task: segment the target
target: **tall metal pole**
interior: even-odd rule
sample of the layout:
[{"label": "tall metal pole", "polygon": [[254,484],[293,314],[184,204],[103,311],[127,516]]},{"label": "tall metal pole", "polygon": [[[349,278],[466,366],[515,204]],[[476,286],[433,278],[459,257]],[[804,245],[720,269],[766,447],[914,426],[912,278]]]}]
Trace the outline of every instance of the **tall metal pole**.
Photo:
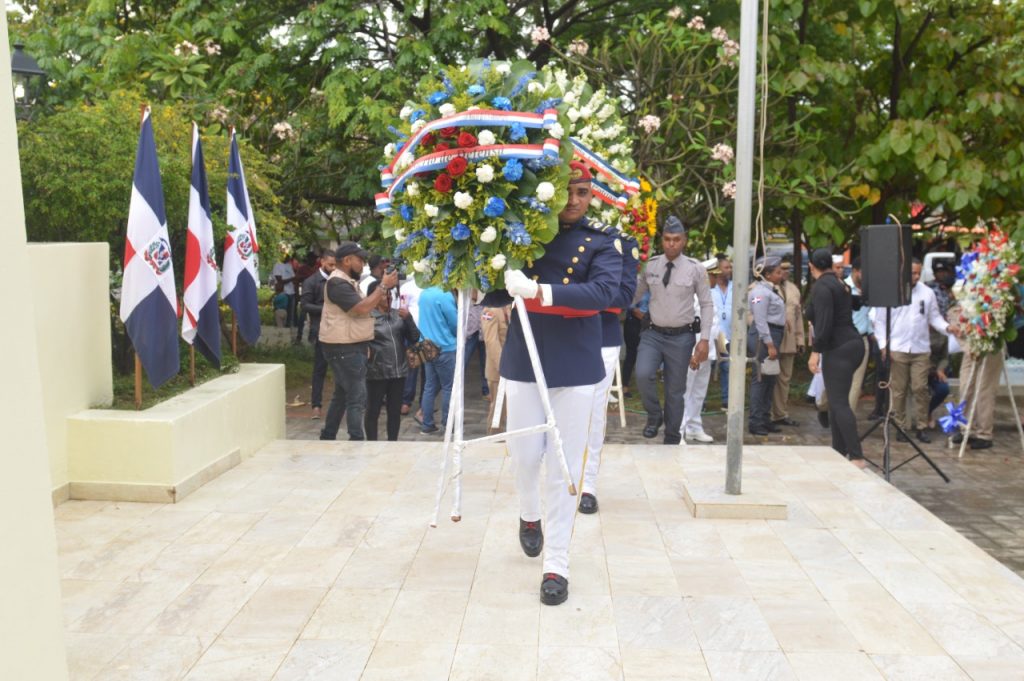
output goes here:
[{"label": "tall metal pole", "polygon": [[742,0],[740,38],[739,90],[736,155],[736,189],[733,246],[733,290],[728,409],[726,493],[740,495],[742,484],[742,454],[744,434],[747,329],[746,320],[749,305],[746,292],[750,267],[751,219],[752,210],[754,135],[756,112],[755,101],[759,0]]}]

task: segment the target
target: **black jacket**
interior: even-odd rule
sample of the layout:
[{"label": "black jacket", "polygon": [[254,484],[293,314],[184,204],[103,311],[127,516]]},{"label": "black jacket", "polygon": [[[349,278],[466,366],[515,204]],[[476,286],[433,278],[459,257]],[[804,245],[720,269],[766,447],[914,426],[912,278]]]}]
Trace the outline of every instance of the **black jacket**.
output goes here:
[{"label": "black jacket", "polygon": [[370,313],[374,320],[374,339],[370,342],[371,357],[367,367],[366,380],[382,380],[398,378],[404,378],[409,372],[405,351],[406,346],[416,343],[419,339],[420,333],[411,315],[402,318],[394,309],[385,314],[374,308]]},{"label": "black jacket", "polygon": [[309,315],[310,323],[309,336],[310,342],[317,339],[323,307],[324,297],[324,286],[327,280],[323,277],[321,268],[317,268],[313,275],[303,281],[301,287],[301,302],[303,311]]},{"label": "black jacket", "polygon": [[828,352],[853,339],[859,339],[860,335],[852,321],[853,299],[849,290],[830,270],[822,274],[812,287],[810,296],[811,300],[805,311],[806,315],[811,321],[814,333],[812,347],[815,352]]}]

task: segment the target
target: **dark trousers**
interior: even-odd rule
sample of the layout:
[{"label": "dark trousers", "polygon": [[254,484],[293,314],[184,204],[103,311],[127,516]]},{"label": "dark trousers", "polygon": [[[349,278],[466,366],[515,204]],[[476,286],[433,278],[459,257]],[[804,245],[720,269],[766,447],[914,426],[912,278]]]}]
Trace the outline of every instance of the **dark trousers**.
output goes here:
[{"label": "dark trousers", "polygon": [[419,382],[419,401],[422,403],[423,390],[426,382],[425,366],[421,365],[419,369],[411,369],[406,377],[403,395],[403,404],[411,406],[417,397],[417,382]]},{"label": "dark trousers", "polygon": [[487,396],[489,393],[488,385],[485,374],[486,360],[486,350],[485,345],[481,337],[481,333],[479,331],[467,336],[464,353],[464,368],[468,370],[474,350],[478,353],[479,367],[482,395]]},{"label": "dark trousers", "polygon": [[622,370],[622,377],[623,387],[627,387],[630,383],[633,373],[637,358],[638,347],[641,339],[641,334],[642,322],[630,313],[625,318],[623,326],[623,332],[625,351],[625,355]]},{"label": "dark trousers", "polygon": [[887,382],[889,378],[888,366],[882,361],[879,347],[877,342],[873,337],[869,337],[869,358],[874,364],[875,369],[873,374],[873,378],[869,381],[875,398],[875,405],[872,411],[873,415],[884,415],[888,409],[888,391],[879,388],[880,382]]},{"label": "dark trousers", "polygon": [[286,326],[289,328],[297,324],[297,316],[296,316],[298,297],[296,294],[287,294],[288,302],[286,322]]},{"label": "dark trousers", "polygon": [[306,314],[300,301],[297,305],[297,331],[295,339],[295,343],[301,343],[306,321]]},{"label": "dark trousers", "polygon": [[929,374],[928,383],[930,392],[929,413],[930,418],[933,411],[944,402],[950,393],[950,388],[948,382],[941,381],[936,374],[933,372]]},{"label": "dark trousers", "polygon": [[[771,405],[776,379],[775,375],[762,375],[758,367],[754,367],[750,395],[750,408],[748,422],[749,429],[769,430],[771,425]],[[748,339],[748,348],[756,348],[756,361],[759,363],[768,356],[766,345],[758,339],[756,330],[752,325]],[[784,331],[782,327],[770,326],[769,330],[774,344],[777,348],[781,346]]]},{"label": "dark trousers", "polygon": [[367,403],[365,419],[365,431],[367,440],[375,442],[378,438],[378,422],[382,404],[385,406],[387,422],[387,437],[389,441],[397,441],[401,420],[402,397],[405,384],[405,377],[388,379],[372,380],[366,381],[367,389]]},{"label": "dark trousers", "polygon": [[[666,441],[679,441],[680,429],[683,415],[688,366],[697,339],[693,331],[675,335],[666,335],[652,328],[642,333],[637,353],[636,367],[637,383],[649,421],[664,417]],[[657,393],[657,370],[662,364],[665,397],[663,409]]]},{"label": "dark trousers", "polygon": [[314,362],[312,378],[311,401],[311,406],[315,408],[322,408],[322,400],[323,388],[328,368],[327,361],[323,353],[323,349],[319,340],[314,340]]},{"label": "dark trousers", "polygon": [[320,440],[335,440],[344,413],[347,417],[347,425],[350,440],[364,440],[363,419],[366,402],[366,385],[367,351],[364,345],[332,345],[324,346],[324,355],[331,369],[335,387],[320,436]]},{"label": "dark trousers", "polygon": [[833,449],[851,459],[861,459],[863,456],[854,413],[849,402],[849,395],[854,374],[863,360],[865,351],[863,341],[859,336],[848,340],[834,349],[824,353],[822,359],[822,372],[826,391],[829,397],[829,423],[831,428]]}]

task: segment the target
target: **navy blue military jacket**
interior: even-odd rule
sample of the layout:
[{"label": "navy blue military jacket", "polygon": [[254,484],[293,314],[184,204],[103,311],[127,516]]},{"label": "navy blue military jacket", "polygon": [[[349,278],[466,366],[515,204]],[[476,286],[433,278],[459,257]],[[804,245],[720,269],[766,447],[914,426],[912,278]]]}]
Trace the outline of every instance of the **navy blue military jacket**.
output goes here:
[{"label": "navy blue military jacket", "polygon": [[[584,218],[578,222],[563,228],[545,248],[545,255],[523,271],[537,282],[552,285],[552,305],[580,310],[598,311],[616,305],[621,297],[619,289],[622,272],[622,257],[615,244],[616,236],[608,233],[603,225]],[[601,356],[602,338],[602,323],[599,315],[572,318],[542,313],[528,313],[548,388],[597,384],[605,374]],[[518,314],[512,316],[500,362],[500,375],[509,381],[536,382],[527,350],[520,321]],[[495,291],[485,296],[484,305],[502,306],[511,300],[506,291]]]},{"label": "navy blue military jacket", "polygon": [[[620,287],[615,301],[610,307],[627,310],[632,303],[637,285],[637,267],[639,260],[639,251],[637,242],[633,237],[618,233],[613,229],[609,229],[608,233],[619,240],[617,249],[621,248],[622,260]],[[600,315],[602,322],[602,347],[620,347],[624,341],[621,321],[617,313],[602,311]]]}]

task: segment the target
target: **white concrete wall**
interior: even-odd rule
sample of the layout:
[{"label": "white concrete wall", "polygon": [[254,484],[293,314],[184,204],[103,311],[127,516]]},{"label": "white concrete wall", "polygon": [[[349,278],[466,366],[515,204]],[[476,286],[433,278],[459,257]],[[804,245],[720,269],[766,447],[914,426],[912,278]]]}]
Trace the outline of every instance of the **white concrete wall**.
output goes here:
[{"label": "white concrete wall", "polygon": [[[43,403],[43,386],[39,372],[35,315],[31,296],[18,302],[0,328],[0,427],[3,439],[0,449],[0,679],[61,681],[68,678],[62,620]],[[0,15],[0,207],[0,251],[4,257],[4,279],[13,290],[29,290],[42,274],[31,267],[27,252],[21,182],[13,102],[5,2]],[[48,391],[60,386],[46,386]]]},{"label": "white concrete wall", "polygon": [[43,405],[50,464],[51,484],[56,500],[66,499],[68,482],[67,417],[84,409],[110,405],[112,401],[112,372],[109,297],[109,246],[105,243],[63,243],[59,244],[30,244],[28,248],[30,271],[35,273],[28,288],[33,298],[36,312],[35,325],[42,385],[58,387],[43,392]]}]

